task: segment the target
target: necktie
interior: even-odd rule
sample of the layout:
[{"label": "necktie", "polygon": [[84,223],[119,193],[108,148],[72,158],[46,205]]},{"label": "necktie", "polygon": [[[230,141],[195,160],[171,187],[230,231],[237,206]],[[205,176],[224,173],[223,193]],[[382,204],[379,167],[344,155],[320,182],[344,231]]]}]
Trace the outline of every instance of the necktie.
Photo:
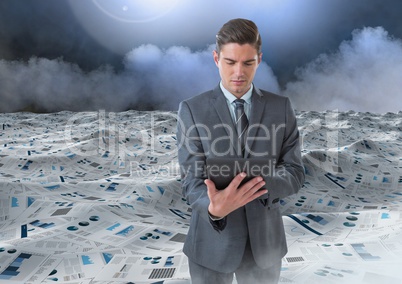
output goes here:
[{"label": "necktie", "polygon": [[236,124],[236,129],[237,131],[239,144],[241,148],[240,147],[243,156],[244,156],[244,152],[246,139],[246,131],[248,127],[248,120],[244,110],[244,105],[245,101],[242,99],[237,99],[233,102],[235,102],[235,106]]}]

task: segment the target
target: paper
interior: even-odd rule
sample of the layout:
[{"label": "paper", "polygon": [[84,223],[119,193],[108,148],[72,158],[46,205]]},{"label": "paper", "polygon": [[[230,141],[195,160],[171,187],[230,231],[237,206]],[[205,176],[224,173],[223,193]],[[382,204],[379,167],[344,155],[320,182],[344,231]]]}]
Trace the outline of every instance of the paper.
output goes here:
[{"label": "paper", "polygon": [[[18,113],[0,114],[0,283],[157,283],[189,283],[188,260],[181,251],[188,229],[191,210],[182,196],[176,145],[176,112],[148,112],[130,111],[117,113],[99,112],[63,112],[47,114]],[[280,283],[402,283],[402,158],[402,114],[383,114],[327,111],[323,112],[297,112],[303,159],[306,171],[306,182],[298,194],[281,200],[281,206],[289,250],[283,261]]]}]

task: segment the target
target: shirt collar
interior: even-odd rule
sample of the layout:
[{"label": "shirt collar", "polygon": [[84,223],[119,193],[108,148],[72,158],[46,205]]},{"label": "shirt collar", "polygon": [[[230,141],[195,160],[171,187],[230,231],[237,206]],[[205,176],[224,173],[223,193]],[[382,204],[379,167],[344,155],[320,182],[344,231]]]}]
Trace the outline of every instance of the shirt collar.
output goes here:
[{"label": "shirt collar", "polygon": [[[226,89],[225,88],[222,83],[221,81],[220,83],[220,87],[223,93],[227,100],[231,103],[234,103],[232,102],[238,98],[235,96]],[[240,98],[243,99],[246,103],[250,104],[251,102],[251,98],[253,89],[253,85],[252,83],[250,89]]]}]

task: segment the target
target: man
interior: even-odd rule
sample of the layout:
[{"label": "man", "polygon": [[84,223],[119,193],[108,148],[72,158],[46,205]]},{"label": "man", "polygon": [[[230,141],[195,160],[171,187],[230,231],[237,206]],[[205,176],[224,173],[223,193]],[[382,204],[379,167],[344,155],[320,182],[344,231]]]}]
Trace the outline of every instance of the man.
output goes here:
[{"label": "man", "polygon": [[[258,89],[252,84],[255,73],[262,59],[261,40],[257,27],[253,22],[245,19],[234,19],[223,25],[216,37],[216,49],[212,55],[220,73],[221,83],[214,89],[180,103],[177,134],[178,142],[178,157],[182,175],[183,193],[192,208],[192,214],[189,231],[182,251],[188,256],[192,283],[232,283],[234,274],[238,283],[278,283],[282,257],[286,254],[287,249],[283,223],[279,208],[280,199],[295,193],[300,189],[304,181],[304,172],[301,160],[298,129],[295,116],[288,98],[280,96]],[[217,190],[213,181],[207,178],[204,169],[208,158],[213,157],[248,158],[251,162],[256,158],[264,158],[275,170],[264,177],[258,176],[242,184],[245,173],[237,174],[226,188]]]}]

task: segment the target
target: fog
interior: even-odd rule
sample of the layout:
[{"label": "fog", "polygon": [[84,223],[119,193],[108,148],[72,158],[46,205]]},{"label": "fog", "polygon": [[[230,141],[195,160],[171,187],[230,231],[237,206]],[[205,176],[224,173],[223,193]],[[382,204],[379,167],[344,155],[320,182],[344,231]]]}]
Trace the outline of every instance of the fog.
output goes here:
[{"label": "fog", "polygon": [[381,27],[375,28],[366,28],[354,31],[352,40],[342,42],[337,52],[329,54],[321,54],[318,58],[296,71],[297,81],[287,84],[284,95],[291,97],[294,104],[299,110],[336,110],[345,111],[349,110],[377,112],[397,112],[402,110],[402,56],[402,43],[400,39],[393,38]]},{"label": "fog", "polygon": [[[218,70],[213,61],[212,52],[214,45],[210,45],[200,50],[192,50],[188,47],[175,46],[165,49],[150,44],[137,47],[126,54],[122,62],[123,68],[119,71],[109,65],[104,65],[95,70],[83,71],[77,64],[66,62],[62,58],[52,60],[38,57],[33,57],[27,61],[14,61],[0,60],[0,92],[2,100],[0,112],[11,112],[25,110],[43,112],[53,112],[63,110],[82,111],[104,109],[110,111],[123,111],[129,109],[154,110],[176,110],[180,101],[215,87],[219,82]],[[401,95],[402,85],[402,40],[391,37],[383,27],[368,27],[353,32],[352,39],[341,43],[337,51],[320,55],[314,60],[294,71],[296,80],[290,82],[281,90],[272,68],[264,61],[260,65],[255,78],[255,86],[290,97],[294,107],[299,110],[348,110],[378,112],[396,112],[402,109]]]}]

